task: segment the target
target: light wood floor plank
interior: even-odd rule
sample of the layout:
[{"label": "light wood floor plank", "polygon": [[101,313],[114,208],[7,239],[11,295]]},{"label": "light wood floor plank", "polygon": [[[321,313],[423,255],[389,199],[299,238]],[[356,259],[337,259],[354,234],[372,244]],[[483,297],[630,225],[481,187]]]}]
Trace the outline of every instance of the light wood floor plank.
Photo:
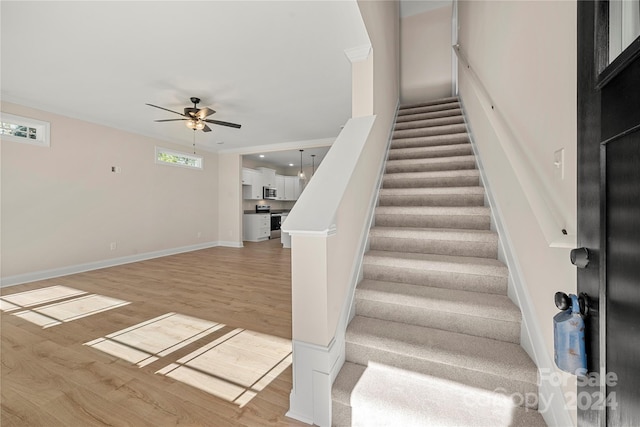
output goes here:
[{"label": "light wood floor plank", "polygon": [[[259,243],[247,243],[245,248],[214,248],[134,263],[11,287],[2,290],[2,296],[59,285],[126,301],[130,304],[44,329],[10,313],[1,313],[1,426],[98,426],[102,425],[161,426],[181,425],[204,426],[302,426],[306,425],[286,417],[292,381],[292,368],[288,367],[243,408],[155,372],[238,327],[291,340],[291,297],[290,250],[281,248],[279,240]],[[171,312],[224,324],[223,328],[199,339],[142,368],[83,344],[96,339]]]}]

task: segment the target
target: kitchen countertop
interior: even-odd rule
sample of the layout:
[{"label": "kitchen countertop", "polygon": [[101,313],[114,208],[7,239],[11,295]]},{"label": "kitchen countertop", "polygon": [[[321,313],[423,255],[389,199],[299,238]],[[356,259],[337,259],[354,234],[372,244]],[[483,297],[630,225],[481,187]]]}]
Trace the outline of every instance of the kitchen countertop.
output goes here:
[{"label": "kitchen countertop", "polygon": [[268,213],[275,214],[287,214],[291,211],[289,210],[271,210],[271,212],[255,212],[255,210],[246,210],[242,212],[245,214],[270,214]]}]

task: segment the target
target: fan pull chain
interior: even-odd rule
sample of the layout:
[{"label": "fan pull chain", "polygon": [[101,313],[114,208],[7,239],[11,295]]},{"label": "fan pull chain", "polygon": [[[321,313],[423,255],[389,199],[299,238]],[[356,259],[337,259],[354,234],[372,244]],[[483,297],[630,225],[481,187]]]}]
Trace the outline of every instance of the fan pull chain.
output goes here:
[{"label": "fan pull chain", "polygon": [[193,129],[193,146],[194,154],[196,154],[195,143],[195,137],[196,129]]}]

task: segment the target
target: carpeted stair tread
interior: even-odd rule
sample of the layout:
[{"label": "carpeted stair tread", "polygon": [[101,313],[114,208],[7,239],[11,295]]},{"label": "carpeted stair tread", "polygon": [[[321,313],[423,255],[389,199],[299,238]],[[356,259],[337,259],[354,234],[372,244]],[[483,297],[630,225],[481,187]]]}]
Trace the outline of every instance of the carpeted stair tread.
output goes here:
[{"label": "carpeted stair tread", "polygon": [[379,195],[379,206],[484,206],[484,188],[479,186],[470,186],[468,187],[424,187],[385,188],[381,189]]},{"label": "carpeted stair tread", "polygon": [[403,148],[393,148],[389,150],[388,157],[389,160],[411,159],[428,158],[464,156],[473,154],[471,144],[453,144],[451,145],[427,146],[423,147]]},{"label": "carpeted stair tread", "polygon": [[409,239],[443,240],[463,242],[476,242],[493,243],[497,244],[498,238],[497,234],[493,231],[489,230],[472,230],[439,228],[424,228],[402,227],[385,227],[375,226],[370,229],[369,237],[391,237]]},{"label": "carpeted stair tread", "polygon": [[420,102],[416,103],[407,104],[403,104],[399,106],[399,111],[421,107],[430,106],[440,105],[459,101],[458,97],[454,96],[450,97],[446,97],[433,100]]},{"label": "carpeted stair tread", "polygon": [[455,195],[459,194],[470,195],[484,195],[484,188],[480,186],[467,186],[465,187],[425,187],[411,188],[407,187],[403,188],[384,188],[380,189],[380,196],[408,196],[431,195]]},{"label": "carpeted stair tread", "polygon": [[387,160],[385,168],[385,173],[412,172],[443,170],[476,169],[475,157],[472,155],[464,155],[462,156],[450,156],[444,157],[422,158],[403,159]]},{"label": "carpeted stair tread", "polygon": [[384,176],[382,185],[384,189],[395,188],[437,187],[449,187],[476,186],[480,186],[480,177],[478,169],[460,169],[462,170],[444,171],[406,172],[391,173]]},{"label": "carpeted stair tread", "polygon": [[457,100],[455,101],[431,105],[415,106],[409,106],[405,108],[400,108],[398,112],[398,116],[402,116],[418,114],[427,113],[436,111],[440,111],[452,109],[456,109],[460,108],[460,104]]},{"label": "carpeted stair tread", "polygon": [[457,313],[480,318],[487,318],[518,323],[518,332],[522,314],[516,305],[506,296],[450,289],[437,288],[393,282],[378,281],[366,279],[359,283],[356,292],[356,299],[369,300],[410,307],[419,307],[429,311],[443,311],[451,313]]},{"label": "carpeted stair tread", "polygon": [[458,124],[450,124],[414,129],[410,129],[398,130],[393,132],[393,139],[411,138],[428,136],[449,134],[466,132],[466,125],[462,123]]},{"label": "carpeted stair tread", "polygon": [[464,257],[444,255],[396,252],[371,250],[364,255],[364,265],[380,265],[398,268],[403,267],[408,269],[429,270],[434,270],[444,272],[459,273],[486,276],[492,276],[506,278],[508,275],[507,267],[500,261],[496,259],[475,257]]},{"label": "carpeted stair tread", "polygon": [[490,227],[490,211],[488,207],[472,206],[455,207],[437,206],[378,206],[375,210],[375,217],[376,225],[381,226],[399,226],[427,228],[450,228],[473,229],[488,230]]},{"label": "carpeted stair tread", "polygon": [[402,123],[410,122],[420,120],[425,120],[435,118],[452,116],[457,115],[461,115],[463,111],[459,108],[452,108],[454,109],[449,109],[424,113],[410,114],[402,116],[398,116],[396,121],[396,125]]},{"label": "carpeted stair tread", "polygon": [[356,292],[356,311],[358,315],[471,335],[519,344],[520,340],[521,318],[519,310],[506,295],[500,295],[425,286],[394,282],[365,279],[359,283]]},{"label": "carpeted stair tread", "polygon": [[352,391],[353,410],[351,416],[355,425],[361,425],[429,427],[433,426],[450,427],[526,426],[530,427],[547,426],[543,418],[537,411],[516,406],[508,397],[495,391],[473,388],[433,376],[421,374],[376,363],[372,363],[361,376],[360,381]]},{"label": "carpeted stair tread", "polygon": [[349,362],[345,362],[338,375],[333,385],[332,392],[332,398],[333,400],[346,405],[350,405],[350,398],[351,392],[367,367]]},{"label": "carpeted stair tread", "polygon": [[464,123],[464,119],[462,115],[450,115],[450,116],[435,118],[413,121],[404,122],[396,124],[394,130],[397,131],[411,129],[418,129],[422,128],[438,126]]},{"label": "carpeted stair tread", "polygon": [[493,384],[478,384],[474,372],[504,379],[505,383],[510,382],[523,383],[518,386],[511,383],[512,387],[537,390],[537,373],[536,366],[520,345],[496,340],[419,326],[365,317],[356,315],[347,328],[346,340],[347,344],[347,360],[358,364],[360,358],[369,356],[369,361],[384,363],[386,359],[397,359],[402,369],[411,369],[417,372],[445,377],[452,376],[457,380],[472,386],[491,387]]},{"label": "carpeted stair tread", "polygon": [[474,257],[497,258],[498,248],[498,238],[495,232],[488,230],[473,230],[438,228],[388,227],[378,227],[371,228],[369,235],[370,250],[395,252],[420,253],[455,256]]},{"label": "carpeted stair tread", "polygon": [[467,132],[461,132],[460,133],[456,133],[408,138],[400,138],[392,141],[390,148],[394,149],[399,148],[414,148],[430,146],[465,144],[469,144],[470,140]]},{"label": "carpeted stair tread", "polygon": [[363,279],[397,282],[424,286],[480,292],[502,295],[507,295],[508,273],[506,266],[496,259],[427,253],[397,252],[392,251],[370,250],[363,257]]}]

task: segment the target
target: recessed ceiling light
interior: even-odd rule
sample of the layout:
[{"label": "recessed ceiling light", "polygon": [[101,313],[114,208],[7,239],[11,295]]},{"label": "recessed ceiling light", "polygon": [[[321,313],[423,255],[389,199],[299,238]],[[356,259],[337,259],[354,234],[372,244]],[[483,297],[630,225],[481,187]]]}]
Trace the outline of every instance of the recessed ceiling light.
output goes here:
[{"label": "recessed ceiling light", "polygon": [[290,165],[291,167],[295,165],[293,163],[289,163],[289,167]]},{"label": "recessed ceiling light", "polygon": [[266,156],[264,154],[260,154],[259,156],[260,158],[264,158]]}]

